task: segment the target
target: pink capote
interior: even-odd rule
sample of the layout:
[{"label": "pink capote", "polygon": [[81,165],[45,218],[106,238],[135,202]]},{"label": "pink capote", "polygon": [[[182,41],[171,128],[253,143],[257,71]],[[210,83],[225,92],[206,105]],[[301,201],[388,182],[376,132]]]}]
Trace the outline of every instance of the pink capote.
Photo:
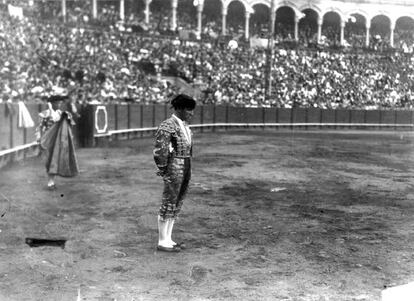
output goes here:
[{"label": "pink capote", "polygon": [[73,137],[71,129],[71,121],[67,113],[63,113],[61,119],[57,122],[48,130],[44,134],[41,138],[40,143],[41,148],[46,151],[46,170],[48,174],[57,175],[64,177],[72,177],[78,174],[79,170],[75,151]]}]

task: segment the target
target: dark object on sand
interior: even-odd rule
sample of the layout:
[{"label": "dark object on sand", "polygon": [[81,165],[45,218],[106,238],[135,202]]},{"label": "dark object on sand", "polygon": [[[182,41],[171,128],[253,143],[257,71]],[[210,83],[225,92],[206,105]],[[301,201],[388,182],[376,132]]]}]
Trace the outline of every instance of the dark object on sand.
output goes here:
[{"label": "dark object on sand", "polygon": [[27,244],[31,247],[51,246],[64,248],[65,246],[66,240],[59,239],[48,239],[30,238],[26,238],[25,240],[26,244]]}]

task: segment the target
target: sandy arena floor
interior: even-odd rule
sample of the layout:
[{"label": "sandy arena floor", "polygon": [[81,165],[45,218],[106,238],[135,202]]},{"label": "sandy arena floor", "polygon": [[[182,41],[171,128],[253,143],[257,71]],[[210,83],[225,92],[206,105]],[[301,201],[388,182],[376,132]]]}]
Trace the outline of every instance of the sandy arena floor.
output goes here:
[{"label": "sandy arena floor", "polygon": [[[188,248],[177,255],[155,251],[157,236],[156,215],[162,190],[161,179],[156,177],[152,154],[152,138],[111,143],[108,147],[77,150],[81,173],[77,178],[57,179],[58,190],[51,192],[45,189],[46,178],[42,163],[36,159],[27,160],[1,170],[0,183],[0,301],[51,300],[255,300],[330,300],[334,301],[379,300],[383,288],[414,281],[414,134],[399,132],[331,132],[255,130],[250,132],[196,133],[192,184],[174,233],[174,240],[186,242]],[[64,248],[50,246],[31,248],[25,243],[25,237],[59,238],[68,239]]]}]

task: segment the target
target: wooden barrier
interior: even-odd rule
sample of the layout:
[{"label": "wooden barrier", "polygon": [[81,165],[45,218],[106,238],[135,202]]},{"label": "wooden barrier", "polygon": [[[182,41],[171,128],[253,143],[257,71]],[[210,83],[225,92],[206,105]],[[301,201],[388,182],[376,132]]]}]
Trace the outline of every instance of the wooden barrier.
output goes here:
[{"label": "wooden barrier", "polygon": [[359,123],[359,124],[364,123],[366,123],[365,116],[365,112],[367,111],[357,110],[351,110],[350,113],[350,123],[354,124]]},{"label": "wooden barrier", "polygon": [[117,129],[120,130],[128,129],[129,128],[128,124],[129,120],[128,111],[128,105],[116,105],[117,111],[116,109],[117,115],[116,117],[117,121]]},{"label": "wooden barrier", "polygon": [[380,123],[383,124],[395,124],[396,122],[396,112],[394,111],[382,111],[381,114],[381,119]]},{"label": "wooden barrier", "polygon": [[322,122],[321,117],[321,109],[317,108],[308,108],[306,114],[306,122],[311,123],[320,123]]},{"label": "wooden barrier", "polygon": [[337,115],[335,110],[328,109],[326,110],[321,110],[321,124],[329,124],[336,123],[336,117]]},{"label": "wooden barrier", "polygon": [[294,123],[307,123],[307,109],[305,108],[295,108],[291,110],[291,122]]},{"label": "wooden barrier", "polygon": [[369,111],[365,111],[366,113],[365,119],[367,123],[376,124],[374,123],[380,124],[381,122],[381,111],[377,110],[371,110]]},{"label": "wooden barrier", "polygon": [[[277,128],[281,127],[300,128],[322,128],[326,127],[339,128],[364,128],[369,129],[373,128],[382,129],[386,128],[391,129],[412,129],[413,125],[414,115],[413,111],[379,111],[351,110],[339,109],[339,110],[312,108],[296,108],[292,109],[282,108],[246,108],[240,107],[207,105],[196,107],[191,127],[196,131],[200,131],[222,129],[256,127],[272,127]],[[112,126],[108,126],[108,131],[104,133],[95,134],[94,138],[118,139],[127,133],[129,134],[136,133],[152,135],[161,121],[168,117],[173,112],[164,105],[139,106],[141,110],[137,110],[138,105],[130,105],[130,113],[128,116],[133,119],[128,122],[130,128],[126,129],[110,130]]]},{"label": "wooden barrier", "polygon": [[203,119],[202,117],[203,123],[208,124],[215,123],[215,106],[211,105],[206,105],[208,106],[203,106]]},{"label": "wooden barrier", "polygon": [[413,118],[414,116],[414,111],[396,111],[396,124],[413,124],[414,122]]},{"label": "wooden barrier", "polygon": [[277,121],[277,109],[275,108],[264,108],[264,123],[276,123]]},{"label": "wooden barrier", "polygon": [[[197,106],[194,111],[193,120],[194,123],[196,124],[200,124],[204,121],[202,120],[203,116],[202,108],[201,106]],[[158,124],[154,124],[153,126],[158,126]]]},{"label": "wooden barrier", "polygon": [[10,123],[8,110],[6,106],[7,105],[0,105],[0,150],[3,150],[8,149],[12,147],[10,144],[10,137],[11,133],[10,132]]},{"label": "wooden barrier", "polygon": [[[375,110],[371,111],[357,110],[339,110],[312,108],[246,108],[240,107],[207,105],[196,107],[192,124],[192,128],[199,131],[236,128],[259,127],[322,128],[326,127],[345,128],[413,129],[414,117],[414,111],[387,111]],[[75,144],[79,147],[90,147],[96,145],[98,139],[120,139],[153,134],[160,122],[164,120],[173,113],[168,105],[115,104],[113,105],[95,105],[78,107],[81,116],[73,130],[75,138]],[[25,156],[35,152],[36,148],[34,141],[34,128],[23,129],[18,127],[18,106],[14,104],[0,104],[0,166],[19,158],[21,153]],[[33,104],[26,106],[37,126],[38,120],[37,113],[47,107],[44,105]]]},{"label": "wooden barrier", "polygon": [[[20,127],[19,124],[19,109],[18,104],[12,103],[2,103],[0,106],[0,168],[12,162],[20,160],[30,156],[36,156],[39,152],[39,148],[37,142],[36,143],[35,130],[39,121],[38,113],[47,108],[46,104],[27,104],[26,106],[35,124],[33,127],[28,128]],[[78,129],[76,125],[73,129],[74,134],[78,137]],[[75,145],[78,146],[79,140],[75,138]],[[87,142],[93,143],[93,137],[92,140]],[[94,123],[89,123],[88,126],[89,126]]]},{"label": "wooden barrier", "polygon": [[279,108],[281,109],[277,109],[277,119],[276,123],[292,123],[292,111],[291,109],[283,108]]}]

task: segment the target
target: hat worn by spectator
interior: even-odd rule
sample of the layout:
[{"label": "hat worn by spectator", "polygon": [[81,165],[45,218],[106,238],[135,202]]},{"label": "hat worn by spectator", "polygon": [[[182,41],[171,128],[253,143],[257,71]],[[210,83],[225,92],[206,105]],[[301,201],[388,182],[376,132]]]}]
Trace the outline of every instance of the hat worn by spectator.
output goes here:
[{"label": "hat worn by spectator", "polygon": [[174,109],[178,110],[183,109],[194,110],[196,106],[196,104],[195,100],[191,97],[187,95],[183,94],[179,94],[171,101],[171,105]]}]

